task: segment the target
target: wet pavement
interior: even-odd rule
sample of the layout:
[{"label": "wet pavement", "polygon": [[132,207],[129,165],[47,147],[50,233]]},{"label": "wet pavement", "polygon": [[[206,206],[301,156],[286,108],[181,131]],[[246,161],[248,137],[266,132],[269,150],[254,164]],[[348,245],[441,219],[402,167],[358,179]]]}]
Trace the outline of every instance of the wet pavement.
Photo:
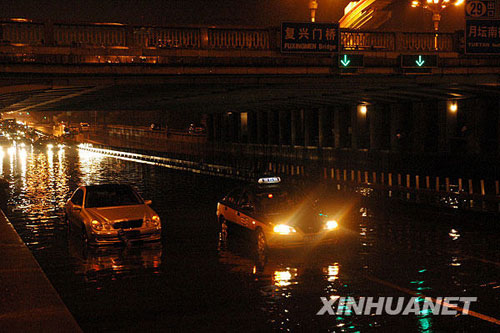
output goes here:
[{"label": "wet pavement", "polygon": [[[333,193],[323,201],[344,209],[342,239],[334,246],[271,252],[269,256],[256,256],[251,246],[244,239],[230,235],[227,244],[219,244],[215,216],[216,201],[236,185],[236,181],[173,171],[165,168],[107,157],[69,147],[64,150],[39,150],[28,147],[6,152],[0,160],[0,175],[9,181],[9,218],[84,331],[146,330],[174,329],[212,331],[316,330],[342,332],[371,331],[404,331],[427,332],[456,331],[498,331],[500,326],[492,322],[500,317],[500,255],[498,249],[498,218],[489,216],[390,204],[344,193]],[[163,238],[161,243],[97,249],[84,247],[80,239],[69,232],[63,220],[63,205],[78,184],[97,184],[107,182],[120,182],[134,185],[144,198],[153,200],[153,206],[163,221]],[[479,300],[470,306],[475,315],[439,316],[423,313],[416,315],[315,315],[322,307],[321,297],[403,296],[408,299],[413,296],[476,296]]]}]

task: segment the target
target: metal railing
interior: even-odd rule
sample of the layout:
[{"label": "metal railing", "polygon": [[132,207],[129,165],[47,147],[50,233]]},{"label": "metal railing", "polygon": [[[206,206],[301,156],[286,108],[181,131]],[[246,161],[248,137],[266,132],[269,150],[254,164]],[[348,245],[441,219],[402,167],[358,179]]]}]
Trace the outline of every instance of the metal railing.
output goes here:
[{"label": "metal railing", "polygon": [[[5,21],[0,23],[0,42],[5,45],[13,45],[20,44],[32,46],[64,46],[86,48],[169,48],[188,49],[277,51],[280,47],[279,28],[210,27],[163,27],[131,26],[116,24],[80,24],[17,22]],[[397,32],[360,31],[354,30],[341,30],[341,45],[344,50],[395,52],[419,51],[435,51],[436,34],[432,33]],[[458,52],[458,33],[440,33],[437,37],[438,50],[442,52]]]},{"label": "metal railing", "polygon": [[240,49],[263,50],[270,50],[269,32],[268,30],[252,29],[214,29],[210,28],[208,31],[208,44],[209,48],[218,49]]}]

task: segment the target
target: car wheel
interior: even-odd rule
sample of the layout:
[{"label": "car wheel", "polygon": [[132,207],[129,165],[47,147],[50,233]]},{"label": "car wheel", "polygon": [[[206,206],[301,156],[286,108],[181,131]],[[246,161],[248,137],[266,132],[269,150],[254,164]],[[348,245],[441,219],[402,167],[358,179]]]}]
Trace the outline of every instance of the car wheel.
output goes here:
[{"label": "car wheel", "polygon": [[259,255],[266,253],[267,249],[267,243],[264,232],[260,228],[256,230],[255,235],[255,245],[258,256]]}]

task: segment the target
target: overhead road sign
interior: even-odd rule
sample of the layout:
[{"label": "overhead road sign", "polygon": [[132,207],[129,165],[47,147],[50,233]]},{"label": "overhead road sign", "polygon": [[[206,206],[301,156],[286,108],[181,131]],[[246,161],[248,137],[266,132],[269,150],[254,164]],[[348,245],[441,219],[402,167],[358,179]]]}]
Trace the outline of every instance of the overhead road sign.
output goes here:
[{"label": "overhead road sign", "polygon": [[497,20],[466,20],[465,39],[466,42],[465,49],[466,54],[500,54],[500,20],[496,19]]},{"label": "overhead road sign", "polygon": [[313,23],[309,22],[305,23],[287,22],[283,22],[281,28],[281,52],[286,53],[334,53],[339,51],[340,37],[340,32],[338,23]]},{"label": "overhead road sign", "polygon": [[438,55],[422,54],[406,54],[401,56],[401,68],[414,68],[419,69],[430,68],[434,68],[438,67]]},{"label": "overhead road sign", "polygon": [[360,68],[364,67],[364,56],[359,54],[339,54],[339,59],[338,64],[339,68]]},{"label": "overhead road sign", "polygon": [[496,0],[467,0],[465,7],[465,15],[466,19],[491,19],[496,18]]}]

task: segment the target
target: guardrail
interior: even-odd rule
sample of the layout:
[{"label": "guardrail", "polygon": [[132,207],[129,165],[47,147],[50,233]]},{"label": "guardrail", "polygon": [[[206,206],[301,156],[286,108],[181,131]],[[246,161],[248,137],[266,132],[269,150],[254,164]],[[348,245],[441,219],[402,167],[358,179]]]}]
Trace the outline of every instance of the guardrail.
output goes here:
[{"label": "guardrail", "polygon": [[[163,27],[131,26],[120,24],[80,24],[32,22],[21,22],[5,21],[0,23],[0,43],[4,45],[85,48],[101,48],[128,49],[135,48],[232,50],[279,51],[280,35],[279,28],[212,27]],[[341,30],[341,47],[345,50],[396,52],[419,51],[435,51],[435,33],[357,31],[353,30]],[[440,52],[459,52],[459,33],[441,33],[437,36],[438,48]]]},{"label": "guardrail", "polygon": [[[105,142],[93,145],[81,144],[79,148],[91,152],[178,170],[210,175],[247,180],[263,172],[268,172],[291,179],[301,179],[306,178],[331,184],[333,189],[341,191],[354,191],[366,197],[383,197],[438,206],[453,209],[486,211],[500,213],[500,184],[498,180],[473,179],[387,171],[377,171],[352,167],[340,167],[335,164],[309,163],[303,159],[289,159],[284,156],[273,156],[273,147],[268,147],[268,155],[264,157],[260,154],[252,156],[252,147],[248,147],[245,152],[241,151],[242,145],[223,144],[205,145],[178,142],[169,145],[169,150],[159,151],[148,148],[144,145]],[[274,152],[281,151],[277,148]]]}]

